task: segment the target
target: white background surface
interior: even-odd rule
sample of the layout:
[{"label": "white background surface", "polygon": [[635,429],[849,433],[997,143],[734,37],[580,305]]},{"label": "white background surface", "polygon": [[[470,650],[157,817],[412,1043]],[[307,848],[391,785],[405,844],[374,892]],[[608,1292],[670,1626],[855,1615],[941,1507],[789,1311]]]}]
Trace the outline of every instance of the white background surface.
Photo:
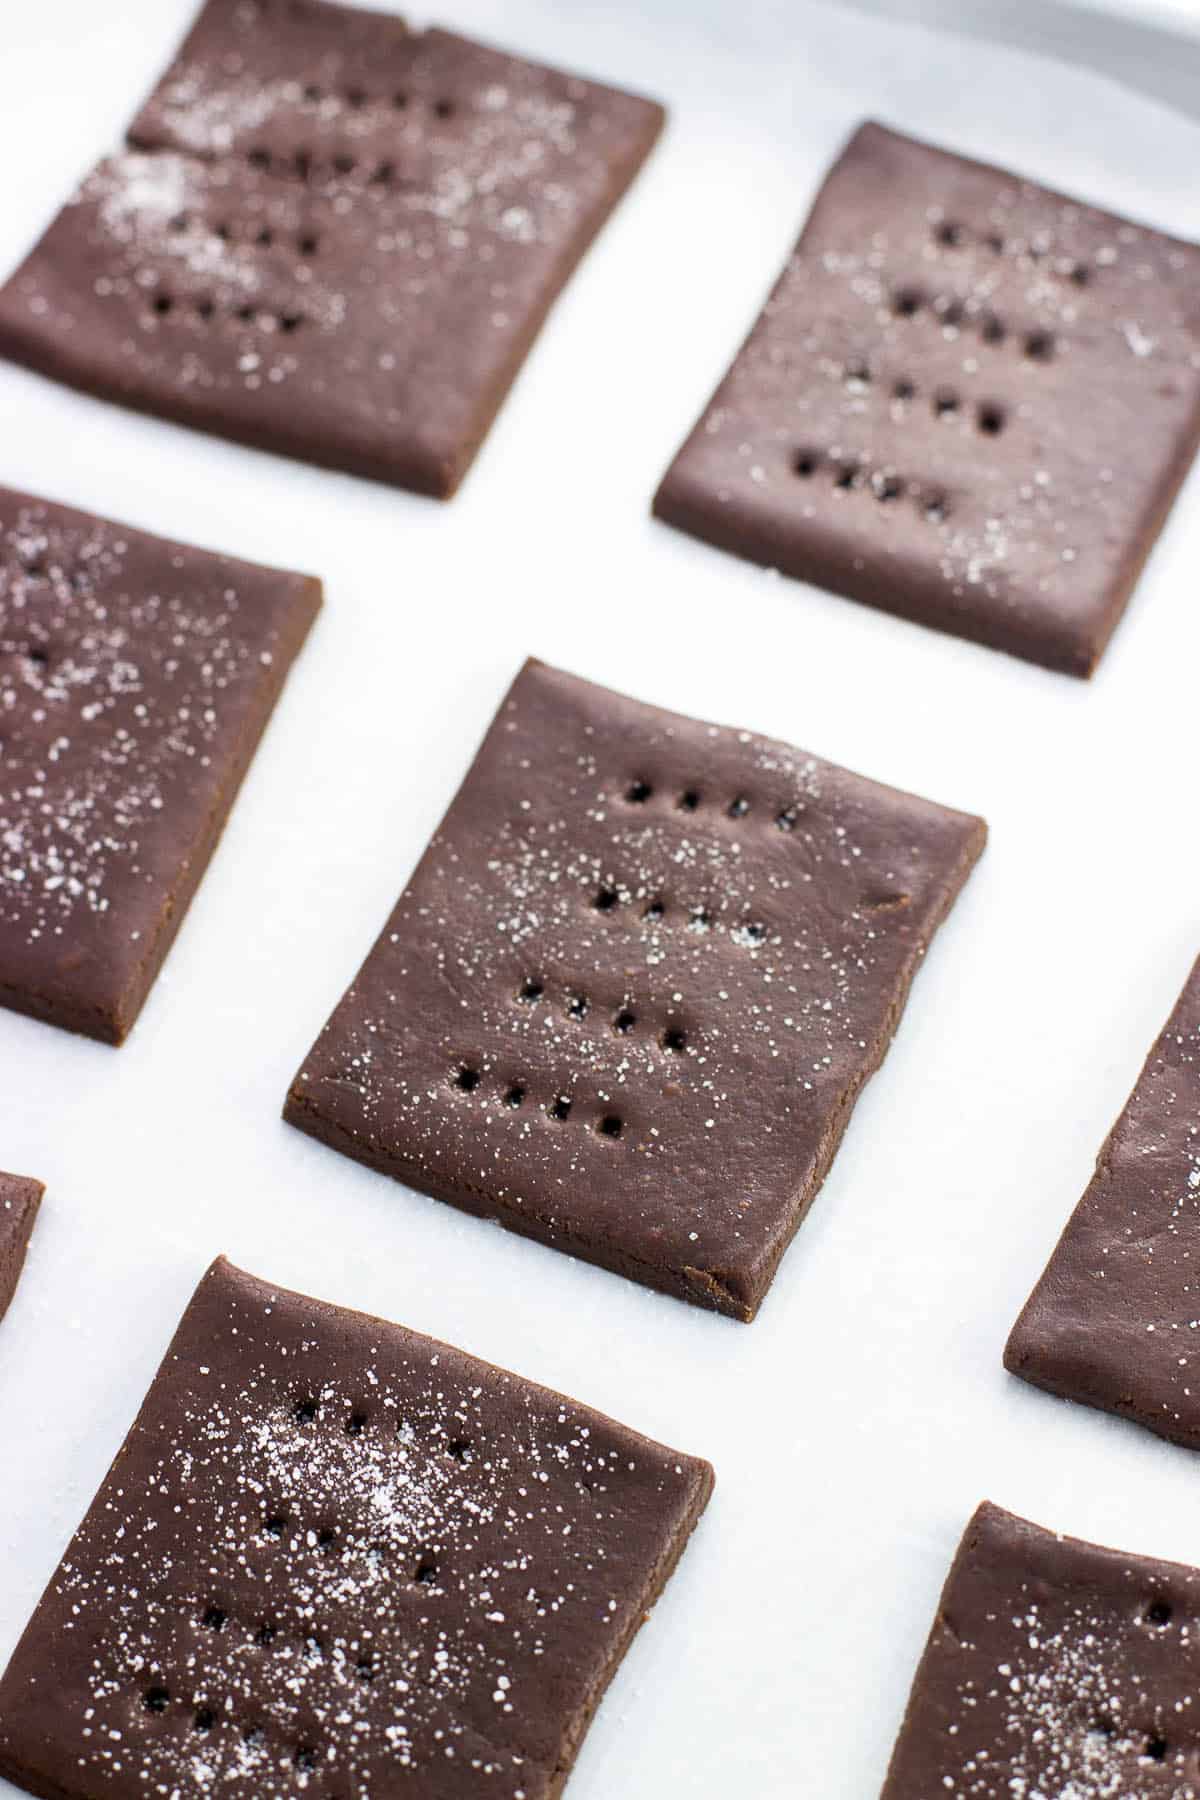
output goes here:
[{"label": "white background surface", "polygon": [[[321,572],[328,606],[294,674],[210,872],[133,1039],[118,1053],[0,1013],[0,1162],[50,1186],[24,1282],[0,1337],[0,1654],[6,1656],[128,1424],[192,1286],[217,1250],[277,1281],[403,1321],[554,1385],[717,1465],[718,1493],[681,1569],[604,1705],[570,1786],[571,1800],[801,1796],[854,1800],[876,1793],[943,1573],[968,1513],[985,1494],[1046,1524],[1128,1547],[1200,1563],[1195,1461],[1134,1428],[1040,1396],[1002,1373],[1003,1340],[1200,945],[1196,692],[1200,653],[1200,482],[1193,476],[1098,678],[1076,684],[753,570],[650,522],[651,490],[773,279],[829,156],[866,111],[1200,237],[1200,129],[1081,72],[795,0],[786,15],[763,0],[672,9],[593,0],[453,0],[444,22],[665,97],[674,117],[664,144],[557,311],[462,494],[449,508],[240,450],[108,408],[0,366],[0,480],[212,547]],[[990,819],[993,843],[919,977],[893,1053],[862,1099],[834,1170],[753,1327],[719,1320],[476,1222],[347,1163],[278,1122],[285,1085],[414,864],[518,662],[528,651],[667,706],[759,729]],[[9,270],[89,161],[114,141],[189,18],[189,0],[44,0],[4,12],[0,271]]]}]

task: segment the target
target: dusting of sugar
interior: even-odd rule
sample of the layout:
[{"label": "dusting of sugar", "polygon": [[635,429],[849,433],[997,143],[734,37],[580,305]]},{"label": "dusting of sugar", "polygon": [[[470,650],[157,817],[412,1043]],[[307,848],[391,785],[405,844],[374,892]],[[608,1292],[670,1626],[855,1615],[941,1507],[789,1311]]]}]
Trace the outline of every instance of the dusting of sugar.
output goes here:
[{"label": "dusting of sugar", "polygon": [[203,67],[187,67],[167,80],[158,99],[162,125],[169,140],[185,150],[208,155],[224,155],[233,150],[239,138],[264,126],[282,105],[295,105],[302,97],[297,83],[276,78],[266,80],[238,72],[236,65],[233,72],[214,78],[214,71]]},{"label": "dusting of sugar", "polygon": [[[643,1243],[693,1269],[707,1256],[716,1268],[791,1214],[829,1131],[876,1062],[933,923],[961,874],[962,848],[939,837],[952,815],[878,788],[782,745],[617,702],[608,718],[586,683],[573,683],[547,707],[538,683],[566,679],[526,671],[368,963],[316,1047],[298,1082],[303,1097],[434,1185],[521,1210],[573,1240],[612,1221],[601,1195],[612,1181],[622,1184],[622,1254]],[[744,1179],[747,1106],[754,1115],[755,1180]]]},{"label": "dusting of sugar", "polygon": [[[1200,1328],[1200,1273],[1195,1256],[1200,1209],[1200,1004],[1194,981],[1189,981],[1100,1157],[1096,1171],[1029,1305],[1032,1319],[1053,1315],[1053,1339],[1067,1358],[1093,1334],[1095,1297],[1106,1288],[1109,1348],[1096,1381],[1096,1397],[1168,1434],[1193,1443],[1200,1434],[1200,1384],[1196,1377],[1196,1333]],[[1032,1339],[1041,1339],[1040,1325],[1033,1325]]]},{"label": "dusting of sugar", "polygon": [[[1200,252],[1038,188],[878,131],[869,153],[852,151],[836,169],[762,316],[678,460],[680,491],[739,512],[734,538],[805,551],[801,527],[820,531],[820,562],[834,555],[857,580],[941,591],[937,615],[1038,622],[1060,658],[1080,655],[1079,638],[1108,618],[1120,552],[1141,542],[1147,518],[1191,428],[1200,364],[1200,332],[1191,298],[1200,269]],[[1086,416],[1087,456],[1077,438]],[[1136,369],[1152,360],[1164,375]],[[668,476],[667,508],[677,507]]]},{"label": "dusting of sugar", "polygon": [[[1123,1632],[1140,1627],[1115,1618],[1109,1607],[1095,1607],[1084,1594],[1077,1599],[1061,1597],[1052,1609],[1032,1597],[1011,1619],[1011,1645],[984,1680],[966,1676],[957,1688],[957,1707],[944,1731],[940,1793],[953,1800],[1069,1800],[1144,1800],[1156,1774],[1169,1778],[1179,1771],[1178,1748],[1160,1734],[1154,1685],[1137,1671],[1122,1647]],[[962,1655],[977,1656],[980,1648],[969,1633],[957,1643]],[[1187,1623],[1179,1628],[1178,1655],[1186,1656],[1192,1633]],[[1168,1788],[1177,1800],[1193,1800],[1195,1788],[1187,1783]],[[1175,1713],[1169,1730],[1190,1732],[1189,1724]],[[999,1722],[994,1742],[987,1721]]]},{"label": "dusting of sugar", "polygon": [[501,1800],[546,1792],[545,1711],[565,1731],[637,1615],[641,1545],[628,1562],[629,1489],[640,1535],[650,1494],[662,1495],[663,1531],[681,1503],[683,1467],[652,1446],[631,1455],[631,1439],[582,1409],[404,1333],[364,1343],[352,1391],[340,1377],[317,1380],[327,1345],[348,1366],[340,1329],[307,1322],[299,1340],[290,1298],[283,1327],[240,1324],[213,1340],[212,1364],[169,1366],[159,1382],[186,1384],[139,1453],[138,1478],[119,1464],[54,1581],[68,1658],[87,1673],[67,1730],[84,1744],[78,1764],[157,1796],[228,1791],[274,1800],[334,1781],[365,1797],[451,1758]]},{"label": "dusting of sugar", "polygon": [[[217,559],[190,559],[186,574],[176,552],[164,544],[150,563],[141,539],[131,561],[131,535],[116,526],[12,497],[0,504],[0,921],[14,942],[45,943],[48,954],[87,917],[98,923],[124,902],[142,912],[145,892],[161,907],[175,880],[180,816],[171,817],[172,804],[209,805],[183,798],[185,790],[211,791],[226,763],[229,721],[241,718],[274,641],[274,631],[243,614],[241,597]],[[129,930],[129,921],[117,916],[110,929]]]},{"label": "dusting of sugar", "polygon": [[[176,63],[134,127],[134,146],[102,165],[76,195],[69,229],[108,251],[88,294],[69,298],[40,281],[37,254],[16,280],[29,314],[66,341],[84,329],[97,308],[127,326],[122,356],[152,365],[154,383],[196,398],[236,387],[267,396],[307,372],[306,392],[340,420],[372,418],[388,432],[412,418],[411,383],[429,361],[428,328],[446,296],[470,292],[470,306],[457,312],[457,330],[481,341],[522,336],[541,303],[520,263],[535,248],[551,267],[610,200],[614,162],[641,128],[642,104],[469,43],[447,46],[381,16],[361,27],[377,35],[371,81],[359,89],[340,53],[314,55],[312,83],[281,75],[277,23],[255,6],[235,13]],[[316,368],[304,350],[321,342]]]}]

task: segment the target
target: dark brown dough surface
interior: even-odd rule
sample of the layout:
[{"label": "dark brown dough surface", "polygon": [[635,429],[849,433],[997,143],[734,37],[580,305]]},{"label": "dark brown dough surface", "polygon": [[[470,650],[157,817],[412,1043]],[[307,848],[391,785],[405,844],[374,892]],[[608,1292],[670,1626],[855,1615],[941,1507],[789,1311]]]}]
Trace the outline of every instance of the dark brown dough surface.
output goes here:
[{"label": "dark brown dough surface", "polygon": [[1196,1800],[1200,1735],[1195,1698],[1200,1687],[1200,1570],[1098,1547],[1044,1530],[986,1503],[969,1524],[943,1591],[939,1610],[914,1683],[881,1800],[1134,1800]]},{"label": "dark brown dough surface", "polygon": [[654,505],[659,517],[722,548],[870,604],[1078,676],[1091,673],[1127,601],[1200,438],[1200,250],[1003,173],[869,124],[860,129],[826,179],[794,253],[757,324],[665,478]]},{"label": "dark brown dough surface", "polygon": [[406,1329],[275,1288],[218,1260],[197,1290],[129,1436],[30,1623],[0,1686],[0,1773],[47,1800],[145,1800],[146,1795],[325,1796],[334,1800],[550,1800],[560,1792],[596,1704],[680,1554],[712,1488],[709,1464],[668,1450],[579,1404]]},{"label": "dark brown dough surface", "polygon": [[0,490],[0,1004],[115,1044],[130,1030],[207,864],[282,684],[320,604],[320,582],[175,544],[50,502]]},{"label": "dark brown dough surface", "polygon": [[0,1320],[4,1316],[13,1298],[24,1264],[29,1241],[45,1188],[41,1182],[0,1172]]},{"label": "dark brown dough surface", "polygon": [[1200,1132],[1200,966],[1198,962],[1100,1155],[1094,1176],[1009,1338],[1004,1360],[1010,1371],[1052,1392],[1137,1420],[1169,1440],[1200,1448]]},{"label": "dark brown dough surface", "polygon": [[751,1318],[829,1165],[860,1087],[882,1059],[924,951],[985,843],[983,821],[872,783],[778,742],[672,715],[531,661],[516,680],[454,802],[371,953],[291,1086],[285,1117],[324,1142],[422,1190],[648,1284],[743,1319]]},{"label": "dark brown dough surface", "polygon": [[436,30],[413,32],[397,17],[308,0],[209,0],[169,72],[132,125],[127,149],[95,170],[0,295],[0,353],[100,396],[275,451],[446,497],[462,478],[558,292],[652,147],[664,118],[657,106]]}]

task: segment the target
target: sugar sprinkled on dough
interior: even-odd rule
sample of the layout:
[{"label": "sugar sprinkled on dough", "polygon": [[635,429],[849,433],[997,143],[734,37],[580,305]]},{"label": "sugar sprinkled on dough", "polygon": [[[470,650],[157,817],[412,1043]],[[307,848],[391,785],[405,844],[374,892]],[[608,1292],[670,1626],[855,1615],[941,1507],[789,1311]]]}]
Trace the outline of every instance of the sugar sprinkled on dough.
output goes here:
[{"label": "sugar sprinkled on dough", "polygon": [[926,942],[983,841],[978,822],[882,788],[778,743],[668,715],[532,664],[519,678],[465,784],[371,956],[294,1084],[289,1118],[333,1117],[339,1134],[402,1178],[535,1223],[538,1233],[619,1257],[703,1288],[754,1262],[764,1238],[778,1244],[812,1193],[858,1088],[878,1061]]},{"label": "sugar sprinkled on dough", "polygon": [[107,914],[111,903],[111,873],[150,884],[155,878],[149,844],[171,826],[167,801],[219,755],[226,714],[240,714],[245,689],[261,678],[266,638],[252,620],[241,618],[239,594],[216,562],[203,584],[180,577],[165,545],[154,588],[131,586],[127,569],[128,541],[120,526],[79,518],[70,523],[30,502],[0,517],[0,925],[25,937],[65,936],[76,913]]},{"label": "sugar sprinkled on dough", "polygon": [[[279,1292],[219,1265],[202,1285],[129,1442],[43,1601],[56,1620],[55,1692],[56,1728],[81,1772],[102,1771],[120,1793],[224,1792],[275,1800],[333,1780],[357,1795],[423,1792],[422,1774],[453,1760],[464,1792],[521,1800],[554,1790],[559,1756],[573,1751],[579,1720],[640,1619],[648,1589],[703,1496],[702,1467],[504,1372],[404,1331]],[[5,1746],[21,1732],[8,1707],[0,1719]],[[43,1669],[38,1651],[30,1664],[35,1687]]]},{"label": "sugar sprinkled on dough", "polygon": [[[423,338],[430,296],[474,265],[473,282],[488,272],[498,239],[515,246],[569,239],[581,209],[610,179],[602,146],[591,147],[576,118],[587,87],[567,78],[544,93],[542,72],[515,59],[479,51],[478,88],[457,98],[452,117],[437,116],[438,60],[419,38],[380,21],[382,67],[394,66],[388,86],[355,106],[335,82],[309,104],[304,86],[293,79],[264,77],[271,53],[253,6],[236,24],[246,35],[246,51],[177,64],[152,103],[154,139],[112,157],[81,185],[75,204],[94,209],[98,228],[111,246],[110,265],[96,283],[97,298],[138,302],[137,333],[178,364],[175,380],[200,388],[286,382],[298,372],[297,340],[281,337],[281,320],[329,333],[345,323],[390,347],[378,352],[377,365],[386,375],[406,365],[406,345]],[[508,274],[490,280],[494,323],[508,326],[517,297]],[[264,174],[255,164],[258,138],[276,144],[280,133],[295,144]],[[241,324],[245,347],[232,373],[226,368],[229,321]],[[392,88],[401,75],[418,90],[404,115],[393,105]],[[25,282],[27,305],[41,313],[49,303],[35,281]],[[347,372],[358,371],[363,348],[347,345]],[[77,327],[68,307],[56,319],[66,334]],[[165,293],[170,312],[156,312],[155,300]]]},{"label": "sugar sprinkled on dough", "polygon": [[8,353],[107,397],[230,437],[444,497],[456,490],[553,299],[654,142],[662,112],[652,103],[438,30],[410,31],[401,19],[368,8],[266,5],[254,0],[210,0],[173,63],[127,131],[127,147],[92,174],[0,294],[0,341]]},{"label": "sugar sprinkled on dough", "polygon": [[1200,251],[1024,180],[866,124],[834,165],[763,312],[662,484],[655,509],[669,521],[733,551],[877,605],[1082,675],[1103,648],[1196,435],[1200,338],[1191,297],[1200,271]]}]

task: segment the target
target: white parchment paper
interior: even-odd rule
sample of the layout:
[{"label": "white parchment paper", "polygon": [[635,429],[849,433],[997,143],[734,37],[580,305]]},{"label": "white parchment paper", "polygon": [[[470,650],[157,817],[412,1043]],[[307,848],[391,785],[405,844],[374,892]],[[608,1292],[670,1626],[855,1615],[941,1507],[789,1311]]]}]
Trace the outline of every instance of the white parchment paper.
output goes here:
[{"label": "white parchment paper", "polygon": [[[164,533],[324,574],[329,599],[137,1034],[119,1054],[0,1013],[0,1163],[50,1184],[25,1279],[0,1341],[0,1658],[7,1655],[129,1422],[193,1283],[219,1249],[268,1278],[406,1322],[572,1393],[717,1464],[718,1494],[684,1564],[604,1705],[571,1785],[572,1800],[809,1796],[856,1800],[876,1792],[942,1577],[966,1515],[984,1494],[1047,1524],[1131,1548],[1200,1562],[1196,1461],[1135,1429],[1040,1396],[1003,1375],[1000,1348],[1200,943],[1196,693],[1200,663],[1200,482],[1192,478],[1097,680],[1085,687],[763,574],[651,523],[650,492],[772,282],[827,161],[865,113],[999,161],[1182,233],[1200,237],[1200,130],[1090,74],[802,0],[457,0],[442,22],[664,97],[674,118],[663,146],[560,305],[463,493],[449,508],[241,450],[123,413],[0,366],[0,479]],[[410,871],[517,664],[528,651],[667,706],[761,729],[886,780],[987,815],[993,843],[919,978],[893,1053],[861,1102],[833,1173],[753,1328],[718,1320],[470,1220],[341,1160],[278,1122],[285,1085]],[[0,270],[8,271],[90,161],[114,141],[188,20],[189,0],[43,0],[4,10]]]}]

